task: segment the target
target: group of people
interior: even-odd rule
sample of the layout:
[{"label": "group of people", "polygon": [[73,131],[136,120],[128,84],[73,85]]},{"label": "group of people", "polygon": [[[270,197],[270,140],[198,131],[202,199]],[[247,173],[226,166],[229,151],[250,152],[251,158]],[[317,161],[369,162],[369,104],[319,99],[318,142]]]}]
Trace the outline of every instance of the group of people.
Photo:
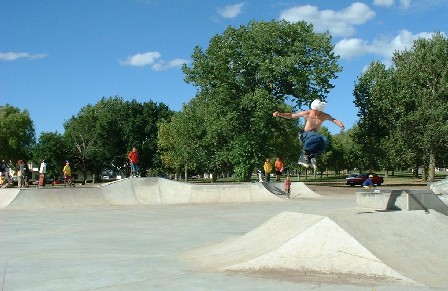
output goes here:
[{"label": "group of people", "polygon": [[[263,183],[263,175],[264,173],[264,178],[266,182],[270,182],[270,175],[273,171],[274,169],[272,164],[269,158],[267,158],[264,163],[263,167],[263,171],[259,171],[259,181]],[[284,170],[284,165],[280,157],[277,157],[274,166],[275,167],[276,181],[279,182],[282,174]]]},{"label": "group of people", "polygon": [[11,160],[9,163],[4,160],[3,159],[0,165],[0,187],[3,188],[7,188],[12,187],[13,184],[12,177],[10,174],[10,168]]},{"label": "group of people", "polygon": [[[23,188],[29,188],[29,183],[32,177],[32,173],[27,162],[23,160],[19,160],[16,165],[15,170],[17,177],[18,187]],[[11,166],[12,162],[10,161],[9,163],[2,159],[0,166],[0,188],[8,188],[13,187],[13,179],[11,175]]]},{"label": "group of people", "polygon": [[[328,140],[324,135],[317,133],[321,126],[326,121],[330,121],[336,124],[343,130],[345,128],[342,122],[323,112],[326,103],[317,99],[312,102],[309,110],[305,110],[295,113],[281,113],[276,110],[273,114],[274,117],[281,117],[287,119],[296,119],[302,117],[305,119],[304,129],[300,132],[299,138],[303,145],[303,150],[298,163],[307,168],[311,166],[316,170],[317,168],[317,162],[316,158],[324,152],[328,144]],[[263,168],[265,182],[270,182],[270,174],[275,170],[276,182],[280,182],[280,178],[284,170],[284,165],[280,157],[277,157],[274,166],[272,164],[269,158],[265,160]],[[17,174],[19,183],[19,187],[28,187],[31,174],[28,165],[25,161],[19,160],[17,167]],[[138,177],[138,168],[139,154],[135,147],[128,153],[128,157],[131,167],[131,177]],[[72,177],[70,165],[67,160],[63,169],[65,181],[72,185]],[[45,182],[46,164],[43,158],[41,162],[39,181],[39,186],[44,186]],[[1,166],[1,176],[2,182],[10,179],[9,174],[9,170],[4,160]],[[263,180],[262,171],[259,171],[259,177],[261,183]],[[287,180],[291,180],[288,175]]]},{"label": "group of people", "polygon": [[[263,167],[263,171],[259,171],[259,182],[263,182],[265,181],[269,183],[270,181],[270,177],[271,173],[275,168],[276,182],[281,182],[281,177],[284,171],[284,164],[280,157],[276,157],[276,160],[274,164],[274,168],[269,158],[266,159],[264,164]],[[291,185],[291,180],[289,175],[287,175],[285,180],[283,184],[286,195],[286,199],[289,199],[290,195]],[[263,172],[265,177],[263,180]]]},{"label": "group of people", "polygon": [[[30,182],[32,178],[32,172],[29,167],[28,163],[24,160],[18,160],[16,167],[11,169],[11,160],[9,163],[4,160],[0,164],[0,188],[10,188],[14,187],[13,177],[11,173],[15,173],[17,177],[17,183],[19,188],[28,188]],[[131,167],[131,177],[136,177],[138,174],[138,170],[139,154],[136,148],[134,147],[131,152],[128,153],[128,157]],[[68,186],[75,187],[75,185],[70,164],[71,163],[67,160],[64,165],[62,170],[64,178],[64,186],[67,187]],[[46,176],[47,168],[47,164],[45,159],[41,159],[39,170],[39,175],[38,184],[39,188],[45,187]]]},{"label": "group of people", "polygon": [[[71,168],[70,163],[67,159],[63,168],[64,182],[64,187],[70,186],[75,187],[75,184],[73,180],[72,172]],[[45,185],[47,166],[45,159],[41,159],[41,163],[39,169],[39,177],[38,184],[39,188],[41,188],[45,187]]]}]

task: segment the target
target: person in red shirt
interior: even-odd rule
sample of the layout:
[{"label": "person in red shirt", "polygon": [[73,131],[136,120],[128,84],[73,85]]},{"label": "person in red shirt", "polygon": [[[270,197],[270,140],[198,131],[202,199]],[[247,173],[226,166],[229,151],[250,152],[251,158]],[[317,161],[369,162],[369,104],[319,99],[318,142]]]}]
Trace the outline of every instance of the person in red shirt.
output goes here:
[{"label": "person in red shirt", "polygon": [[277,182],[280,182],[280,178],[282,174],[284,165],[280,157],[277,157],[275,163],[276,179]]},{"label": "person in red shirt", "polygon": [[134,147],[130,153],[129,152],[128,156],[131,166],[131,177],[136,177],[138,172],[138,166],[139,156],[138,152],[135,147]]}]

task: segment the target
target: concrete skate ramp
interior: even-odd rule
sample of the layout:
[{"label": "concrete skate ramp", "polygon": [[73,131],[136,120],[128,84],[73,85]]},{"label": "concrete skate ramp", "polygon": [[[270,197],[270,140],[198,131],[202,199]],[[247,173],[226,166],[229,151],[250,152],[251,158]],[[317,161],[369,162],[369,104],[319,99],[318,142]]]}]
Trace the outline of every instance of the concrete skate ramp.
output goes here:
[{"label": "concrete skate ramp", "polygon": [[15,188],[2,188],[4,189],[0,189],[0,209],[7,207],[14,199],[17,195],[19,191],[19,189]]},{"label": "concrete skate ramp", "polygon": [[125,179],[109,183],[99,187],[77,187],[73,188],[53,187],[47,187],[43,189],[34,188],[22,189],[1,189],[0,196],[0,208],[29,209],[71,207],[115,205],[120,206],[154,205],[177,204],[220,203],[245,202],[259,202],[266,201],[279,202],[283,200],[271,193],[260,183],[201,184],[184,183],[158,178],[136,178],[134,179]]},{"label": "concrete skate ramp", "polygon": [[366,277],[399,284],[424,285],[444,288],[448,287],[446,272],[448,265],[445,259],[448,248],[446,241],[448,237],[444,230],[448,225],[448,218],[435,212],[429,215],[419,211],[414,213],[408,212],[376,213],[369,215],[359,213],[333,218],[315,215],[290,212],[282,212],[258,227],[242,236],[224,241],[186,253],[181,257],[201,271],[233,271],[245,273],[263,272],[268,277],[270,273],[330,275],[344,277]]},{"label": "concrete skate ramp", "polygon": [[38,189],[34,188],[22,189],[19,190],[13,200],[6,206],[3,208],[18,209],[33,209],[54,208],[71,207],[94,206],[102,206],[110,204],[104,198],[99,188],[59,188]]},{"label": "concrete skate ramp", "polygon": [[372,208],[378,210],[424,210],[427,212],[434,210],[448,216],[448,206],[435,193],[430,190],[359,190],[356,194],[358,206],[363,207]]},{"label": "concrete skate ramp", "polygon": [[139,178],[115,182],[102,187],[105,197],[111,204],[118,205],[152,205],[175,204],[219,203],[246,202],[276,201],[278,202],[282,200],[258,183],[202,184],[186,183],[158,178]]},{"label": "concrete skate ramp", "polygon": [[[318,194],[310,189],[302,182],[291,182],[291,185],[290,198],[316,198],[323,197],[319,194]],[[286,195],[283,182],[276,182],[270,183],[262,182],[263,186],[270,192],[277,195]]]},{"label": "concrete skate ramp", "polygon": [[437,182],[431,183],[430,188],[435,194],[448,194],[448,178],[444,178],[446,179]]}]

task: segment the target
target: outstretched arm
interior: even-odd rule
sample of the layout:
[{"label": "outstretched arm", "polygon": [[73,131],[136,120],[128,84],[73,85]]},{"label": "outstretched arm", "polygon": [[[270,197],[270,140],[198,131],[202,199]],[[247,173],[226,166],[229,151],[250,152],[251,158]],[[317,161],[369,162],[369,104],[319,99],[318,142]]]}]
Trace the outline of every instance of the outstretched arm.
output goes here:
[{"label": "outstretched arm", "polygon": [[275,117],[281,117],[287,119],[291,119],[298,118],[302,116],[306,115],[306,111],[302,111],[297,113],[281,113],[277,111],[273,113],[274,118]]},{"label": "outstretched arm", "polygon": [[344,124],[340,121],[330,116],[329,115],[329,119],[328,120],[332,121],[334,123],[339,126],[341,130],[344,130],[345,128]]}]

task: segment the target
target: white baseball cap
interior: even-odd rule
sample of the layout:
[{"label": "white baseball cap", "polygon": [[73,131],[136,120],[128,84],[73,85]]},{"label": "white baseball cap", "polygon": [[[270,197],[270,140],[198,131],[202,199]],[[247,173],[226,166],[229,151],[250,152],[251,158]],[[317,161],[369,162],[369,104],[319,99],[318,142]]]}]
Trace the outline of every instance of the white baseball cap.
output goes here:
[{"label": "white baseball cap", "polygon": [[311,109],[317,110],[319,111],[323,111],[323,110],[327,103],[325,102],[323,102],[317,99],[315,99],[311,104]]}]

